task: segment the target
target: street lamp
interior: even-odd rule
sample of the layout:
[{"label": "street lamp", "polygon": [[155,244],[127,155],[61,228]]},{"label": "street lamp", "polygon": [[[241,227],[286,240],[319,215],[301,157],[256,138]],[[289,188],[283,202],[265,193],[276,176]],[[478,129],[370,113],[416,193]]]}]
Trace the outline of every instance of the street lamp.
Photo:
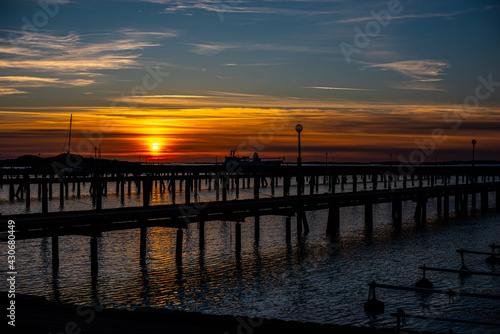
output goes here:
[{"label": "street lamp", "polygon": [[474,167],[475,161],[475,145],[477,142],[474,138],[471,142],[473,146],[472,157],[472,167]]}]

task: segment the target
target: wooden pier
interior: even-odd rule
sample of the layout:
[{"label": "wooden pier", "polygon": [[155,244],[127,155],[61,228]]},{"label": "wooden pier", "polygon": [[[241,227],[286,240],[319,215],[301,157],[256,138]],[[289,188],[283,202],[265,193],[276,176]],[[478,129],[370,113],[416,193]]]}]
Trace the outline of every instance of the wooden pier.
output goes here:
[{"label": "wooden pier", "polygon": [[[297,166],[283,166],[231,170],[224,166],[146,166],[139,172],[121,171],[112,175],[104,173],[87,176],[58,177],[46,175],[30,175],[28,171],[2,179],[2,183],[9,187],[9,196],[24,193],[20,188],[24,187],[28,207],[30,184],[39,184],[42,212],[1,216],[3,221],[14,220],[17,239],[45,237],[52,237],[52,252],[54,271],[59,263],[58,246],[58,236],[78,234],[91,236],[92,267],[97,269],[97,249],[95,240],[102,232],[126,229],[140,229],[141,239],[141,257],[146,253],[146,236],[148,227],[159,226],[177,228],[176,249],[176,264],[182,264],[183,230],[193,223],[198,223],[200,250],[205,247],[204,224],[219,220],[235,222],[235,251],[238,257],[241,250],[241,225],[249,216],[254,218],[254,238],[257,243],[260,237],[260,217],[268,215],[283,216],[285,220],[285,242],[291,243],[291,218],[295,217],[297,235],[308,234],[309,228],[306,212],[317,210],[328,210],[326,234],[332,242],[338,240],[341,222],[340,207],[363,206],[365,211],[365,225],[371,231],[373,227],[373,206],[380,203],[391,203],[393,223],[401,225],[403,218],[403,201],[416,202],[414,217],[417,224],[425,224],[427,217],[427,201],[436,198],[438,214],[447,220],[450,216],[450,198],[454,198],[456,214],[466,214],[470,207],[475,208],[475,202],[469,203],[469,197],[475,200],[478,193],[481,197],[482,212],[488,211],[488,194],[493,193],[496,198],[496,208],[500,209],[500,169],[494,166],[480,167],[471,171],[471,167],[456,166],[447,168],[432,166],[415,168],[412,175],[400,174],[402,167],[376,166],[305,166],[302,175],[309,183],[309,193],[291,195],[292,179],[297,183]],[[53,185],[59,183],[61,210],[72,182],[75,189],[80,189],[80,183],[91,182],[93,191],[94,210],[48,212],[47,207]],[[137,191],[142,193],[142,206],[111,209],[103,209],[101,201],[110,182],[116,182],[116,195],[123,202],[126,184],[130,195],[132,182],[136,184]],[[150,205],[150,199],[155,183],[157,191],[169,191],[174,203],[163,205]],[[212,193],[212,184],[216,194],[216,200],[203,202],[191,201],[191,195],[203,191],[202,183],[207,191]],[[247,189],[253,186],[253,199],[238,199],[238,188]],[[184,202],[175,205],[176,186],[184,191]],[[349,182],[351,191],[336,193],[334,188],[338,180],[343,188]],[[261,190],[269,186],[274,197],[260,198]],[[322,178],[329,191],[321,194],[317,188]],[[2,240],[6,237],[6,228],[0,231]],[[277,193],[278,187],[282,188],[281,197]],[[363,189],[358,189],[358,182],[363,185]],[[227,198],[230,191],[235,197]],[[372,186],[368,188],[369,178]],[[77,197],[82,194],[77,190]]]}]

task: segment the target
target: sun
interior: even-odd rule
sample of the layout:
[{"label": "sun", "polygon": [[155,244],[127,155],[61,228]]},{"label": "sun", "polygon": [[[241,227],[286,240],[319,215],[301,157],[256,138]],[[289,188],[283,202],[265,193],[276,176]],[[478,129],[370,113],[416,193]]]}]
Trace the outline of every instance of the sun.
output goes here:
[{"label": "sun", "polygon": [[152,145],[152,149],[155,151],[159,150],[159,148],[160,144],[156,142],[155,142],[150,145]]}]

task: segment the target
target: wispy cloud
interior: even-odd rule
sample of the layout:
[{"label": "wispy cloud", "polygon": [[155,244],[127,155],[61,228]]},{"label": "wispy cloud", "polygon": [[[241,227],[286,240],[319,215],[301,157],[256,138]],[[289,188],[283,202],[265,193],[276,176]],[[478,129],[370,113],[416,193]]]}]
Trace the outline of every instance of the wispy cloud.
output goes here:
[{"label": "wispy cloud", "polygon": [[320,86],[316,86],[314,87],[302,87],[304,88],[311,89],[330,90],[337,90],[354,91],[373,91],[374,89],[353,88],[341,87],[334,87]]},{"label": "wispy cloud", "polygon": [[326,53],[331,53],[335,51],[334,47],[303,46],[295,45],[286,45],[270,43],[219,43],[213,42],[211,43],[182,43],[191,47],[191,52],[201,55],[213,55],[225,51],[271,51],[294,52],[303,52]]},{"label": "wispy cloud", "polygon": [[4,87],[0,87],[0,96],[4,95],[19,94],[24,94],[27,92],[19,90],[14,88]]},{"label": "wispy cloud", "polygon": [[42,77],[20,76],[0,76],[0,83],[5,83],[12,87],[34,87],[55,86],[59,87],[78,86],[85,86],[93,83],[93,80],[77,79],[72,79],[50,78]]},{"label": "wispy cloud", "polygon": [[[391,16],[391,21],[394,20],[418,19],[439,18],[449,18],[470,12],[473,9],[465,11],[456,11],[448,13],[433,13],[411,14],[395,16]],[[334,21],[334,23],[350,23],[363,22],[367,21],[374,20],[374,16],[363,16],[361,17],[356,17]]]},{"label": "wispy cloud", "polygon": [[[0,78],[4,89],[4,96],[7,88],[22,87],[39,87],[48,86],[61,87],[82,86],[89,85],[95,81],[89,78],[102,75],[99,71],[137,68],[141,67],[140,59],[142,49],[159,46],[158,40],[178,36],[176,31],[142,31],[130,29],[123,29],[99,34],[82,35],[72,32],[61,35],[51,32],[30,33],[28,34],[13,30],[2,30],[8,36],[0,38],[0,52],[5,55],[0,61],[0,66],[14,75],[7,75]],[[32,75],[35,73],[44,73],[44,76]],[[14,94],[19,94],[14,90],[9,90]]]},{"label": "wispy cloud", "polygon": [[437,87],[435,83],[444,80],[438,76],[445,75],[445,69],[450,67],[449,61],[427,60],[412,60],[410,61],[403,61],[381,64],[373,64],[364,66],[362,69],[371,68],[384,71],[388,70],[397,72],[407,77],[411,78],[411,81],[395,85],[395,88],[405,89],[426,90],[442,90],[441,88]]}]

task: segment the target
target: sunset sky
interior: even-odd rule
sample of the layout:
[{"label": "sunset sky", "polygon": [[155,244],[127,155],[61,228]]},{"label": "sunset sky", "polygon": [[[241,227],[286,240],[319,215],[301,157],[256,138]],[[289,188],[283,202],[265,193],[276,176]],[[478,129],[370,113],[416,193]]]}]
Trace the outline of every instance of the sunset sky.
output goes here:
[{"label": "sunset sky", "polygon": [[168,162],[213,162],[235,148],[240,155],[251,155],[255,150],[263,157],[285,157],[287,162],[296,159],[297,144],[296,123],[304,126],[301,137],[304,160],[324,160],[327,152],[329,161],[386,161],[392,153],[393,160],[407,161],[464,160],[471,160],[471,139],[476,138],[476,159],[500,159],[500,2],[478,0],[413,1],[271,0],[260,1],[220,0],[115,0],[103,1],[81,0],[1,0],[0,6],[0,155],[5,159],[31,153],[47,157],[66,151],[70,114],[73,118],[72,152],[88,156],[94,156],[94,147],[101,147],[103,157],[135,161],[146,156]]}]

